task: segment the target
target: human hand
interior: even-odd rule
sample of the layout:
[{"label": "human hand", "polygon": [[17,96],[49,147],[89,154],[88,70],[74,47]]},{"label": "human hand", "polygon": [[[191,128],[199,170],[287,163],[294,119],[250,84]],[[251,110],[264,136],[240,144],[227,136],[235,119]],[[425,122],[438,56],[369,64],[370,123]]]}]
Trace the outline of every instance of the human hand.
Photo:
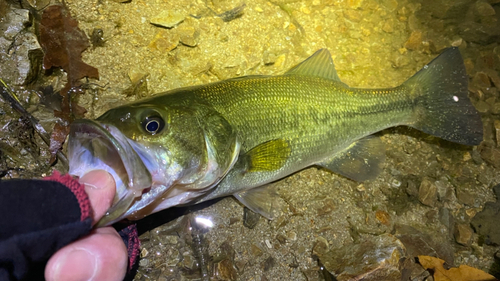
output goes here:
[{"label": "human hand", "polygon": [[[127,250],[120,236],[113,227],[104,227],[95,229],[88,235],[62,248],[53,255],[49,260],[45,269],[45,280],[50,281],[95,280],[121,281],[125,276],[128,264],[128,257]],[[116,187],[113,177],[107,172],[100,170],[95,170],[86,174],[80,179],[80,183],[85,184],[85,190],[88,195],[93,212],[93,223],[95,224],[106,212],[111,205],[116,191]]]}]

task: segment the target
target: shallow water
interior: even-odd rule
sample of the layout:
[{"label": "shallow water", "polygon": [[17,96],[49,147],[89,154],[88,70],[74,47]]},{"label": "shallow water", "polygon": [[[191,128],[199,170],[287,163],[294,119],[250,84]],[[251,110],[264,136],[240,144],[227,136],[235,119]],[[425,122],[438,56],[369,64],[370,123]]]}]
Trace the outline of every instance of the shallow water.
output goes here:
[{"label": "shallow water", "polygon": [[[168,210],[140,224],[143,244],[142,257],[135,280],[204,280],[196,263],[203,259],[208,267],[206,272],[213,280],[325,280],[317,257],[332,273],[341,274],[346,265],[326,265],[324,260],[332,259],[332,253],[344,253],[350,246],[391,234],[410,234],[401,225],[410,226],[417,230],[412,233],[425,240],[433,237],[432,245],[441,244],[443,249],[435,251],[450,263],[470,265],[488,271],[491,266],[496,248],[482,243],[475,233],[465,245],[457,244],[456,225],[468,227],[472,217],[484,207],[485,202],[496,200],[491,188],[500,182],[494,155],[497,144],[493,123],[499,113],[497,85],[492,77],[486,82],[479,73],[498,73],[499,57],[498,36],[488,28],[498,26],[500,5],[471,1],[398,1],[394,0],[304,1],[248,1],[241,17],[225,22],[219,15],[240,5],[241,1],[131,1],[126,3],[81,0],[67,2],[72,14],[80,22],[80,28],[90,35],[95,28],[103,30],[104,46],[89,48],[83,55],[85,62],[99,69],[99,85],[82,97],[81,104],[89,110],[88,119],[97,117],[109,108],[152,94],[183,86],[207,83],[237,76],[255,74],[279,75],[320,48],[329,48],[341,80],[352,87],[382,88],[399,85],[430,61],[446,46],[459,46],[471,79],[471,99],[482,113],[485,126],[485,142],[492,152],[451,144],[407,128],[388,129],[380,134],[386,144],[387,158],[384,170],[377,179],[361,184],[317,168],[306,169],[280,181],[276,185],[282,207],[279,216],[271,222],[261,218],[252,230],[244,225],[243,206],[231,197],[195,208],[186,220],[196,217],[210,218],[214,225],[210,229],[189,229],[184,222],[178,227],[172,227],[172,222],[160,226],[184,213],[185,209]],[[163,11],[172,11],[185,19],[172,28],[164,28],[148,23]],[[127,96],[122,93],[132,85],[131,81],[146,75],[148,91]],[[411,259],[411,245],[398,246],[398,241],[386,247],[402,258]],[[412,279],[425,274],[407,264],[401,264],[400,268],[411,268]],[[434,193],[429,200],[423,193],[429,190]],[[356,268],[354,276],[368,270]],[[355,262],[355,258],[346,255],[345,260]],[[347,273],[338,279],[347,281]],[[326,241],[321,252],[317,247]],[[387,277],[378,280],[393,280]]]}]

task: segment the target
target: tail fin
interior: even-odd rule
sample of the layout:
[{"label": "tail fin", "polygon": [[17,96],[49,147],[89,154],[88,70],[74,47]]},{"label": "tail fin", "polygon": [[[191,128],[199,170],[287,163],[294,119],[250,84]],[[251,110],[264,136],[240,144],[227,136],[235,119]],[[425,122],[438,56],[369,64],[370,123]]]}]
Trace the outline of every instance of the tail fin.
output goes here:
[{"label": "tail fin", "polygon": [[413,91],[418,96],[416,99],[415,120],[410,126],[429,134],[433,135],[446,140],[466,145],[479,145],[483,138],[483,128],[481,118],[479,114],[472,104],[468,97],[468,77],[466,73],[464,64],[458,48],[449,48],[444,51],[436,58],[405,82],[403,86],[407,87]]}]

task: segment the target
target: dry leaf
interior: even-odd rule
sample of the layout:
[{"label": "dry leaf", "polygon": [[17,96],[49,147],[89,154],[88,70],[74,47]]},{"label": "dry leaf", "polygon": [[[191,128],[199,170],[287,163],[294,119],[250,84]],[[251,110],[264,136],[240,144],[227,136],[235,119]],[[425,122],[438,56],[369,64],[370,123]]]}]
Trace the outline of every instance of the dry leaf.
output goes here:
[{"label": "dry leaf", "polygon": [[47,70],[53,67],[60,67],[64,69],[68,76],[68,80],[70,87],[74,87],[78,83],[81,78],[85,77],[98,78],[98,70],[82,61],[81,53],[90,46],[89,40],[83,31],[78,28],[78,22],[70,16],[69,12],[63,5],[53,5],[46,8],[43,13],[40,24],[40,42],[44,51],[44,56],[43,67]]},{"label": "dry leaf", "polygon": [[82,61],[81,53],[90,46],[89,40],[83,31],[78,28],[78,23],[75,19],[71,18],[70,13],[64,5],[51,5],[45,9],[42,15],[40,23],[40,43],[44,51],[44,56],[43,67],[47,70],[53,67],[61,67],[67,74],[68,82],[60,92],[62,99],[60,106],[60,110],[54,110],[55,116],[61,118],[63,122],[56,124],[50,138],[50,150],[52,154],[51,162],[55,161],[55,155],[61,148],[69,131],[69,127],[75,118],[82,118],[86,110],[75,102],[75,97],[83,92],[80,80],[85,77],[94,78],[99,79],[98,70]]},{"label": "dry leaf", "polygon": [[434,272],[433,275],[435,281],[490,281],[499,280],[495,278],[495,277],[480,270],[466,265],[461,265],[457,268],[451,268],[447,270],[443,266],[445,261],[438,258],[427,256],[418,256],[419,263],[427,270],[428,268]]}]

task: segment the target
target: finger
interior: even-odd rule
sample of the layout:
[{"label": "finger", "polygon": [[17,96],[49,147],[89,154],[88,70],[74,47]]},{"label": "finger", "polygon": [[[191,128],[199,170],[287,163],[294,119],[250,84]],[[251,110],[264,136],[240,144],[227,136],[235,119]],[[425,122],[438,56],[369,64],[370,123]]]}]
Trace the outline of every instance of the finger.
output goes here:
[{"label": "finger", "polygon": [[111,207],[116,190],[116,186],[113,177],[107,172],[103,170],[97,170],[89,172],[79,179],[81,184],[82,182],[85,186],[85,190],[89,197],[90,202],[93,212],[93,222],[96,223],[105,214],[107,210]]},{"label": "finger", "polygon": [[124,279],[128,263],[127,250],[121,238],[114,228],[110,227],[103,227],[95,230],[88,236],[64,247],[51,257],[45,269],[45,277],[47,281],[99,280],[120,281]]}]

